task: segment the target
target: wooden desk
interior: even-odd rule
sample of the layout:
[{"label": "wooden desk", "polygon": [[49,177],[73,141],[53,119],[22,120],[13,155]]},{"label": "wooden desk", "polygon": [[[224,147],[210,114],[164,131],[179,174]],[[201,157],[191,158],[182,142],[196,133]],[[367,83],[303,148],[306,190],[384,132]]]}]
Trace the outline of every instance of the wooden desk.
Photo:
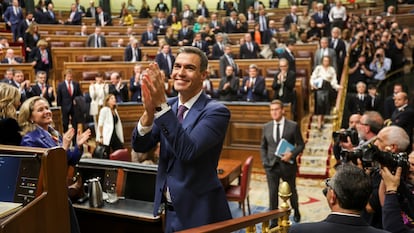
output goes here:
[{"label": "wooden desk", "polygon": [[[220,159],[218,165],[218,176],[225,190],[235,179],[238,179],[241,173],[241,164],[242,164],[239,160],[227,159]],[[221,173],[220,175],[220,171],[224,171]]]}]

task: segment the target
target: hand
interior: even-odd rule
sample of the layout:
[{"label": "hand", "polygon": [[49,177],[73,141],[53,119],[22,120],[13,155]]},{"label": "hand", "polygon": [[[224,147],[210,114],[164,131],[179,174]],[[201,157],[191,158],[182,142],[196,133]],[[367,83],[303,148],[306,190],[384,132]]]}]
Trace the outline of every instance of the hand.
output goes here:
[{"label": "hand", "polygon": [[282,158],[280,159],[283,161],[287,163],[290,163],[292,156],[293,155],[292,152],[288,152],[284,153]]},{"label": "hand", "polygon": [[223,89],[228,89],[226,88],[230,87],[230,83],[228,82],[227,82],[223,85]]},{"label": "hand", "polygon": [[82,133],[81,130],[78,130],[76,141],[77,145],[80,146],[84,144],[89,138],[91,134],[91,130],[89,129],[88,129]]},{"label": "hand", "polygon": [[381,173],[382,179],[384,182],[386,189],[385,191],[396,191],[398,188],[400,184],[400,180],[402,171],[402,167],[398,167],[394,176],[391,172],[387,167],[382,167],[381,169]]},{"label": "hand", "polygon": [[62,147],[66,150],[68,150],[70,146],[70,145],[72,142],[72,140],[74,136],[74,130],[75,129],[72,128],[68,129],[68,131],[64,133],[62,140],[63,142]]}]

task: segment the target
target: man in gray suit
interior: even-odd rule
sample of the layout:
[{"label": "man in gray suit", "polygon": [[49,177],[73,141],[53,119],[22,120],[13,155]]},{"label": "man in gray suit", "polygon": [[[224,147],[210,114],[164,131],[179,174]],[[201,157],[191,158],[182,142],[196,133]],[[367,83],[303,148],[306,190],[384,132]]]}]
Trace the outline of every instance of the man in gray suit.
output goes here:
[{"label": "man in gray suit", "polygon": [[[280,178],[287,182],[291,188],[292,194],[290,202],[294,211],[294,221],[299,223],[301,215],[299,211],[297,190],[296,189],[296,173],[297,169],[296,158],[304,149],[304,142],[299,127],[296,122],[286,119],[284,115],[283,103],[279,100],[273,100],[270,105],[270,113],[273,120],[264,125],[261,146],[261,155],[262,163],[266,172],[269,191],[269,209],[273,210],[278,208],[278,190]],[[293,150],[286,152],[279,156],[275,155],[276,148],[281,139],[285,139],[289,143],[294,146]],[[275,219],[270,222],[272,227],[277,224],[277,220]]]},{"label": "man in gray suit", "polygon": [[101,26],[100,28],[99,26],[95,28],[95,33],[88,36],[87,43],[86,42],[86,47],[99,48],[108,46],[107,45],[106,40],[104,36],[104,35],[101,34]]},{"label": "man in gray suit", "polygon": [[337,64],[337,57],[336,52],[333,48],[329,48],[329,39],[326,37],[322,37],[320,41],[320,48],[316,50],[314,58],[314,69],[317,65],[321,65],[322,63],[322,58],[325,56],[329,56],[331,59],[331,65],[335,68],[336,72],[338,67]]}]

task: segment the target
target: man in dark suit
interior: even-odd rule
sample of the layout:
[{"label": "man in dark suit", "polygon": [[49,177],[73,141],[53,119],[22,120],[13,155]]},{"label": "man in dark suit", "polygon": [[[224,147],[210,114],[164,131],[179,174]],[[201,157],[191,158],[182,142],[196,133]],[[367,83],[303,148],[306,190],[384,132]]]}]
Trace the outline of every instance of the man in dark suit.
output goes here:
[{"label": "man in dark suit", "polygon": [[196,33],[193,40],[191,45],[198,48],[202,51],[208,56],[210,52],[209,49],[208,45],[206,41],[202,40],[202,36],[200,32]]},{"label": "man in dark suit", "polygon": [[175,61],[175,57],[171,54],[171,49],[169,45],[168,44],[164,44],[161,49],[161,52],[156,55],[155,61],[158,65],[159,68],[165,72],[165,75],[168,80],[170,77],[171,72],[173,68],[173,65]]},{"label": "man in dark suit", "polygon": [[377,92],[377,88],[376,85],[372,84],[368,84],[368,103],[367,110],[370,111],[376,111],[380,113],[382,112],[383,104],[383,99],[381,95]]},{"label": "man in dark suit", "polygon": [[413,131],[414,125],[414,109],[410,106],[408,104],[408,96],[406,92],[400,92],[394,96],[394,100],[395,106],[396,108],[391,117],[392,126],[393,125],[395,125],[400,127],[404,129],[407,133],[411,142],[412,142]]},{"label": "man in dark suit", "polygon": [[286,48],[285,49],[282,53],[278,54],[279,59],[285,58],[288,61],[289,65],[289,70],[295,72],[296,72],[296,60],[294,54],[293,54],[296,42],[293,40],[288,40],[286,44]]},{"label": "man in dark suit", "polygon": [[178,45],[181,46],[191,45],[192,42],[194,37],[194,33],[192,29],[189,27],[189,23],[187,19],[183,19],[182,22],[182,28],[178,31],[178,35],[177,37],[178,41]]},{"label": "man in dark suit", "polygon": [[48,101],[49,105],[52,106],[52,104],[55,99],[54,93],[53,91],[53,87],[49,85],[46,83],[47,77],[47,73],[43,71],[38,71],[36,74],[36,82],[35,84],[31,86],[31,89],[30,96],[40,96],[44,98]]},{"label": "man in dark suit", "polygon": [[227,33],[234,33],[238,32],[237,24],[241,23],[240,22],[238,19],[237,14],[238,13],[234,11],[230,13],[230,17],[229,18],[226,22],[224,31]]},{"label": "man in dark suit", "polygon": [[236,63],[233,57],[232,53],[231,46],[227,44],[224,49],[224,54],[220,57],[219,64],[219,73],[220,77],[224,77],[225,75],[225,71],[227,66],[229,66],[229,65],[233,67],[233,70],[236,76],[238,75],[239,71],[238,65]]},{"label": "man in dark suit", "polygon": [[82,96],[82,91],[81,91],[79,83],[72,81],[72,70],[65,70],[65,80],[59,83],[57,89],[57,106],[60,106],[62,111],[62,117],[63,129],[65,133],[68,129],[70,118],[71,120],[71,124],[75,129],[76,133],[77,123],[78,123],[74,113],[75,113],[74,105],[73,105],[75,97]]},{"label": "man in dark suit", "polygon": [[134,74],[130,79],[130,84],[129,89],[131,93],[131,101],[141,102],[142,100],[142,87],[141,89],[142,81],[142,65],[140,64],[136,64],[134,67]]},{"label": "man in dark suit", "polygon": [[328,47],[334,49],[336,53],[337,68],[337,72],[338,82],[339,84],[342,75],[343,65],[345,61],[346,54],[347,54],[345,42],[340,38],[341,34],[341,29],[337,27],[333,27],[331,31],[331,36],[328,41],[329,45]]},{"label": "man in dark suit", "polygon": [[276,38],[277,34],[276,23],[274,20],[269,20],[269,25],[268,29],[263,32],[261,38],[262,45],[263,44],[270,44],[273,38]]},{"label": "man in dark suit", "polygon": [[138,41],[137,39],[133,39],[131,43],[125,48],[124,55],[124,61],[133,62],[141,61],[142,57],[142,52],[140,48],[138,46]]},{"label": "man in dark suit", "polygon": [[106,39],[104,35],[101,34],[101,27],[97,26],[95,29],[95,31],[93,34],[89,35],[87,40],[86,45],[88,47],[96,48],[107,47]]},{"label": "man in dark suit", "polygon": [[14,68],[11,67],[9,68],[5,71],[4,77],[1,81],[1,82],[9,84],[12,84],[13,80]]},{"label": "man in dark suit", "polygon": [[388,232],[368,225],[360,216],[361,212],[365,207],[372,190],[370,179],[369,175],[365,174],[364,170],[352,165],[343,165],[338,167],[334,176],[325,182],[327,187],[324,190],[331,212],[326,219],[320,222],[297,224],[292,225],[288,232],[293,233],[329,233],[333,232],[340,233],[344,233],[355,232],[358,228],[357,232],[366,233],[383,233]]},{"label": "man in dark suit", "polygon": [[331,58],[331,64],[329,65],[333,66],[337,71],[337,58],[335,50],[333,48],[329,48],[329,39],[326,37],[322,37],[320,40],[320,48],[316,50],[314,57],[314,68],[317,66],[322,64],[322,61],[323,57],[327,56]]},{"label": "man in dark suit", "polygon": [[13,34],[13,41],[17,40],[20,34],[19,27],[23,19],[23,15],[21,7],[19,7],[19,3],[18,0],[13,0],[11,6],[7,7],[7,8],[3,15],[4,21],[5,21],[7,25],[11,27],[11,31]]},{"label": "man in dark suit", "polygon": [[97,14],[97,9],[94,5],[95,2],[92,0],[89,2],[90,4],[86,11],[85,16],[86,17],[88,17],[95,18]]},{"label": "man in dark suit", "polygon": [[10,48],[6,50],[6,54],[4,58],[1,62],[1,63],[6,64],[19,64],[23,62],[23,59],[19,57],[16,57],[14,54],[14,50]]},{"label": "man in dark suit", "polygon": [[259,10],[259,13],[255,20],[256,24],[259,24],[259,30],[261,33],[262,36],[263,34],[263,32],[267,30],[269,27],[269,20],[267,16],[266,15],[265,8],[264,10],[263,8]]},{"label": "man in dark suit", "polygon": [[26,15],[25,19],[20,22],[19,29],[19,36],[20,38],[24,38],[25,37],[25,33],[28,27],[34,22],[35,22],[33,18],[33,13],[31,12],[27,12]]},{"label": "man in dark suit", "polygon": [[242,59],[255,59],[259,58],[260,48],[258,44],[254,41],[253,41],[250,33],[246,33],[244,37],[245,38],[245,42],[244,44],[240,46],[240,53],[239,58]]},{"label": "man in dark suit", "polygon": [[27,99],[31,97],[30,94],[30,88],[31,88],[29,80],[25,80],[24,76],[23,71],[19,70],[14,70],[13,75],[13,81],[9,84],[19,89],[19,93],[21,94],[20,102],[22,103]]},{"label": "man in dark suit", "polygon": [[219,100],[224,101],[235,101],[238,99],[239,83],[239,77],[237,77],[232,66],[228,65],[225,70],[225,76],[222,76],[219,85],[218,92]]},{"label": "man in dark suit", "polygon": [[65,24],[70,25],[81,25],[82,23],[82,13],[77,10],[77,6],[74,2],[71,6],[71,11],[69,17],[65,22]]},{"label": "man in dark suit", "polygon": [[[293,105],[291,106],[294,106],[295,102],[295,91],[294,91],[296,79],[296,73],[288,69],[288,63],[287,59],[283,58],[279,60],[279,70],[275,73],[274,78],[272,85],[272,89],[274,90],[274,94],[273,99],[278,99],[282,101],[284,103],[289,103]],[[292,110],[296,108],[292,107]]]},{"label": "man in dark suit", "polygon": [[115,72],[113,72],[110,77],[110,81],[111,83],[109,86],[109,94],[114,94],[118,103],[123,102],[128,102],[129,100],[129,96],[128,89],[127,85],[122,82],[121,78],[119,73]]},{"label": "man in dark suit", "polygon": [[394,96],[400,92],[404,91],[403,85],[400,83],[395,83],[393,87],[393,91],[392,95],[386,97],[384,101],[384,110],[382,114],[384,119],[390,119],[393,113],[396,108],[394,102]]},{"label": "man in dark suit", "polygon": [[297,24],[298,20],[297,10],[297,6],[296,5],[292,5],[289,14],[285,16],[283,24],[285,31],[290,31],[290,26],[293,22],[293,24]]},{"label": "man in dark suit", "polygon": [[218,14],[214,13],[212,14],[211,15],[211,16],[209,24],[211,29],[215,34],[219,32],[221,32],[222,25],[220,21],[218,20],[217,15]]},{"label": "man in dark suit", "polygon": [[269,99],[266,95],[266,89],[265,80],[263,77],[258,75],[259,70],[258,69],[257,65],[253,64],[252,63],[249,67],[249,75],[243,78],[242,85],[240,89],[240,93],[242,94],[242,100],[245,101],[253,102],[258,101],[266,101]]},{"label": "man in dark suit", "polygon": [[354,93],[350,93],[348,101],[348,109],[350,114],[355,114],[357,113],[362,114],[367,110],[369,103],[370,105],[369,99],[366,93],[366,84],[361,81],[356,84],[357,93],[353,94]]},{"label": "man in dark suit", "polygon": [[96,26],[112,26],[112,20],[108,13],[103,11],[102,7],[100,6],[98,6],[96,10],[95,22]]},{"label": "man in dark suit", "polygon": [[224,55],[224,48],[225,46],[223,42],[223,35],[221,33],[217,33],[215,36],[216,43],[213,46],[212,50],[212,54],[211,59],[217,60],[220,59],[221,56]]},{"label": "man in dark suit", "polygon": [[[149,75],[144,77],[143,93],[146,93],[144,100],[145,111],[134,130],[132,138],[133,149],[138,152],[147,152],[160,143],[160,149],[154,203],[154,216],[160,215],[160,206],[164,202],[166,213],[165,232],[173,232],[221,221],[231,219],[231,215],[223,188],[217,176],[217,166],[230,117],[230,112],[225,106],[207,97],[202,90],[202,82],[208,76],[207,69],[208,59],[200,50],[193,47],[182,47],[176,59],[172,76],[174,83],[174,89],[179,92],[179,97],[167,100],[165,96],[164,85],[160,71],[155,64],[151,64]],[[194,72],[184,72],[188,67],[192,67]]]},{"label": "man in dark suit", "polygon": [[148,23],[147,25],[147,29],[146,31],[142,33],[141,38],[141,44],[144,46],[157,46],[158,44],[158,39],[157,34],[152,23]]},{"label": "man in dark suit", "polygon": [[46,13],[44,15],[45,19],[45,23],[48,24],[63,24],[63,21],[57,18],[56,14],[54,10],[54,6],[53,3],[49,3],[48,5],[48,9]]},{"label": "man in dark suit", "polygon": [[[261,144],[261,158],[266,174],[269,191],[269,209],[272,210],[278,209],[278,191],[280,179],[289,183],[292,194],[290,201],[294,212],[294,221],[299,223],[301,216],[299,210],[297,190],[296,189],[296,174],[297,168],[296,157],[304,150],[304,142],[299,127],[296,122],[286,119],[284,115],[283,103],[279,100],[273,100],[270,105],[270,114],[273,120],[264,125]],[[294,149],[279,155],[275,156],[276,149],[281,139],[285,139],[289,143],[294,146]],[[275,219],[271,221],[271,226],[275,226],[277,222]]]},{"label": "man in dark suit", "polygon": [[329,34],[329,29],[330,25],[329,24],[329,20],[328,13],[323,10],[323,3],[317,3],[317,10],[311,17],[315,20],[317,28],[320,28],[318,29],[322,30],[322,35],[324,36],[328,36]]}]

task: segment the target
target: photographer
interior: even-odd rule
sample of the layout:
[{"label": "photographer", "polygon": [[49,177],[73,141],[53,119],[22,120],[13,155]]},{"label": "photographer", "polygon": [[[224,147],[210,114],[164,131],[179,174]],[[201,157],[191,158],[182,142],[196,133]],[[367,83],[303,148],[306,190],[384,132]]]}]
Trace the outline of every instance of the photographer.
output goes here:
[{"label": "photographer", "polygon": [[[384,186],[385,195],[382,210],[382,218],[384,229],[390,231],[394,233],[405,233],[414,232],[414,230],[411,230],[406,224],[407,219],[405,214],[403,214],[401,206],[399,199],[399,195],[398,191],[402,180],[401,178],[402,168],[398,167],[394,175],[388,168],[384,167],[385,168],[381,169],[382,182]],[[408,160],[410,164],[410,168],[406,177],[403,177],[406,183],[405,184],[413,185],[414,167],[414,152],[408,155]],[[402,183],[404,184],[404,180]]]},{"label": "photographer", "polygon": [[[360,118],[363,117],[359,114],[352,114],[349,118],[348,125],[348,129],[341,129],[338,133],[349,131],[356,130],[356,125],[360,122]],[[342,143],[341,140],[335,140],[335,136],[334,138],[334,142],[333,151],[335,157],[337,161],[337,163],[335,166],[335,167],[340,164],[341,164],[341,154],[342,148],[340,144]],[[346,141],[348,142],[348,137],[346,137]]]},{"label": "photographer", "polygon": [[390,58],[386,57],[385,56],[384,49],[382,48],[377,48],[373,59],[369,66],[370,70],[374,71],[374,81],[375,79],[377,83],[378,82],[385,79],[387,73],[391,68],[391,66],[392,62]]},{"label": "photographer", "polygon": [[356,84],[361,81],[366,83],[370,83],[372,79],[374,73],[369,69],[367,59],[365,54],[360,54],[357,61],[353,64],[350,65],[349,72],[348,88],[347,89],[348,92],[355,92],[356,90]]}]

